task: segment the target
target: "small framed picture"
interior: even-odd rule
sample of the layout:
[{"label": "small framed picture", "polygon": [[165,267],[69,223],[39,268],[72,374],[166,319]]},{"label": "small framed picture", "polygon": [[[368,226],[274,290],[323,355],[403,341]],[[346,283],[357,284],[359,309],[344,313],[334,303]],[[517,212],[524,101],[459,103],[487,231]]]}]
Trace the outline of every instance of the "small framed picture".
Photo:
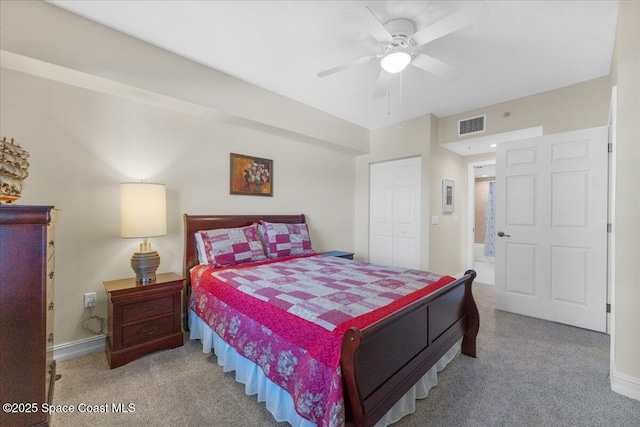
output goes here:
[{"label": "small framed picture", "polygon": [[446,180],[446,179],[442,181],[442,213],[454,213],[454,200],[455,182],[452,180]]},{"label": "small framed picture", "polygon": [[230,194],[241,195],[268,196],[273,196],[273,160],[238,154],[230,153]]}]

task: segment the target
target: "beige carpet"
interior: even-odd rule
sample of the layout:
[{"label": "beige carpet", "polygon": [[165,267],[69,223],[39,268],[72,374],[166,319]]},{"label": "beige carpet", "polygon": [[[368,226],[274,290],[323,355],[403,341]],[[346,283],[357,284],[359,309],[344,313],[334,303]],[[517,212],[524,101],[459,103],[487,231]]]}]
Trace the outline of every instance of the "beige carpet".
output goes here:
[{"label": "beige carpet", "polygon": [[[244,426],[277,425],[263,404],[257,403],[254,396],[247,396],[244,392],[244,386],[236,382],[232,373],[224,374],[214,355],[203,353],[200,342],[186,339],[184,347],[153,353],[119,368],[110,370],[104,353],[98,353],[58,363],[58,373],[63,375],[57,382],[54,398],[55,405],[107,405],[110,413],[89,413],[55,414],[52,420],[53,426],[132,426],[147,425],[154,426],[165,425],[188,426]],[[134,412],[114,413],[111,409],[112,403],[134,404]]]},{"label": "beige carpet", "polygon": [[[493,286],[476,284],[474,290],[480,311],[481,320],[477,360],[460,354],[438,375],[439,385],[432,389],[428,398],[418,403],[416,413],[401,420],[398,426],[625,426],[640,425],[640,403],[611,392],[609,382],[609,336],[599,333],[493,310]],[[263,404],[257,403],[255,396],[245,396],[244,386],[235,381],[233,372],[225,374],[217,364],[215,355],[202,353],[200,342],[187,340],[182,348],[154,353],[116,369],[109,370],[105,354],[98,353],[58,363],[58,372],[63,375],[56,385],[54,403],[58,405],[107,405],[109,413],[86,413],[56,414],[52,419],[53,426],[269,426],[278,425]],[[135,412],[113,413],[113,403],[134,404]]]}]

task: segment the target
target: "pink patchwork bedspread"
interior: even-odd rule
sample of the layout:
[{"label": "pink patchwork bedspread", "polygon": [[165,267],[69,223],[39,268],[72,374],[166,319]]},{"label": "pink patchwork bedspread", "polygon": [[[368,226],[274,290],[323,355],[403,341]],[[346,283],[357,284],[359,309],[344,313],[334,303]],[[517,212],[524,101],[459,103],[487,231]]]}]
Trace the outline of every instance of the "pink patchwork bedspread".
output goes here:
[{"label": "pink patchwork bedspread", "polygon": [[297,412],[303,417],[321,426],[344,426],[343,392],[340,365],[340,352],[343,335],[347,329],[354,326],[362,329],[389,314],[453,281],[451,276],[440,276],[429,272],[355,262],[335,257],[311,255],[215,269],[205,266],[197,266],[191,271],[192,292],[191,307],[222,339],[235,348],[237,352],[260,366],[268,378],[290,393],[295,403]]}]

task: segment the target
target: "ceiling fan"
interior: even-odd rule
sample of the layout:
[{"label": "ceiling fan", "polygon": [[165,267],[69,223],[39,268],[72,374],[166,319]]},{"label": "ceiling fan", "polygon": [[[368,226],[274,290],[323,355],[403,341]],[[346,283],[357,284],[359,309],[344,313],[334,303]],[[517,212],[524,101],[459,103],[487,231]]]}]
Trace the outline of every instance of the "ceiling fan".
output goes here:
[{"label": "ceiling fan", "polygon": [[362,20],[371,36],[379,42],[381,49],[379,53],[369,55],[318,73],[318,77],[324,77],[352,67],[379,60],[381,68],[374,93],[373,98],[378,98],[385,95],[393,74],[399,73],[409,65],[411,65],[449,81],[457,79],[462,73],[462,69],[428,55],[421,51],[428,43],[468,26],[486,17],[489,14],[484,2],[475,2],[472,6],[464,8],[421,30],[417,31],[414,23],[408,19],[394,19],[383,25],[369,8],[362,9]]}]

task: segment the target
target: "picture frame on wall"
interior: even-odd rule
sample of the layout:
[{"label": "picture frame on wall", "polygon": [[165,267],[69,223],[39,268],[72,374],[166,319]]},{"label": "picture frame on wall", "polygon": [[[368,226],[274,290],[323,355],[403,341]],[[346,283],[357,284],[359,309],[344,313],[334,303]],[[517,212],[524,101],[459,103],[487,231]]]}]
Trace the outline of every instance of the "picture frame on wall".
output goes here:
[{"label": "picture frame on wall", "polygon": [[230,194],[235,195],[268,196],[273,196],[273,160],[256,157],[252,156],[230,153]]},{"label": "picture frame on wall", "polygon": [[442,182],[442,213],[453,213],[454,211],[455,182],[452,180],[443,179]]}]

